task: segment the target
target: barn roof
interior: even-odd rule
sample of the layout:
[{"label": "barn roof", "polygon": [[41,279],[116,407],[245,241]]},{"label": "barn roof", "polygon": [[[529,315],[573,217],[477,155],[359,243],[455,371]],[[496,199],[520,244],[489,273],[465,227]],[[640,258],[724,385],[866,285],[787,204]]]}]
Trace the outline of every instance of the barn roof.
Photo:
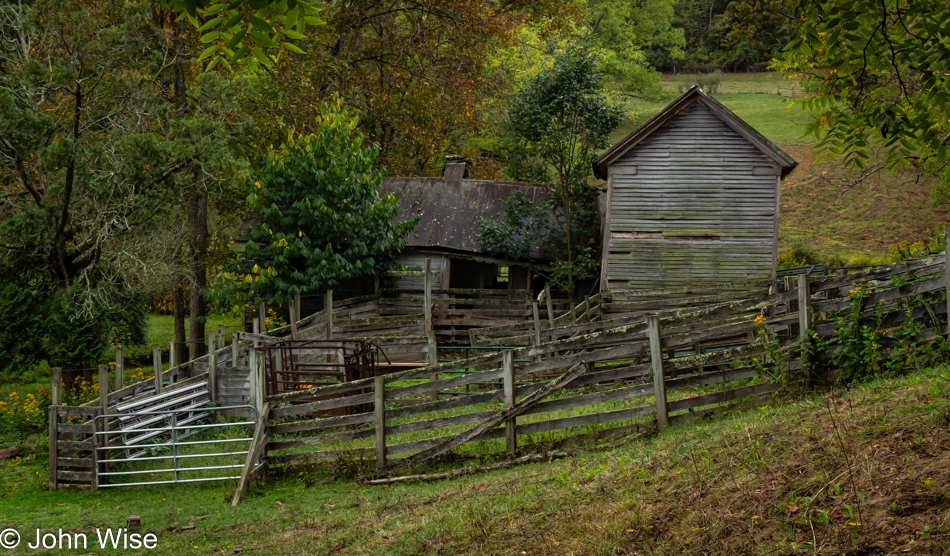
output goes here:
[{"label": "barn roof", "polygon": [[651,135],[679,113],[695,103],[701,104],[728,126],[767,156],[776,162],[782,169],[783,177],[797,165],[796,161],[718,101],[709,96],[699,87],[695,85],[688,90],[596,159],[593,164],[594,174],[601,179],[607,179],[607,169],[610,164]]},{"label": "barn roof", "polygon": [[518,190],[534,204],[544,197],[544,189],[527,183],[462,179],[463,174],[456,164],[447,164],[444,176],[440,178],[428,177],[386,177],[379,192],[386,193],[402,190],[397,221],[405,221],[415,216],[420,216],[420,221],[409,235],[408,245],[412,247],[438,247],[471,253],[480,252],[477,237],[480,219],[499,220],[504,217],[503,200]]}]

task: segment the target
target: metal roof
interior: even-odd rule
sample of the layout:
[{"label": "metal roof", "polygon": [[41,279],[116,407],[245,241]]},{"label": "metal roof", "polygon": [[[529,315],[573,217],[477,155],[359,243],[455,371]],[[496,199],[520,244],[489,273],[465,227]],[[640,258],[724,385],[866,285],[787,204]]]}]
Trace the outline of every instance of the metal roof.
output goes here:
[{"label": "metal roof", "polygon": [[[427,177],[386,177],[380,189],[380,194],[391,193],[398,189],[402,191],[397,221],[406,221],[418,214],[420,220],[408,237],[409,247],[438,247],[473,253],[480,252],[477,237],[480,219],[499,220],[504,216],[503,200],[518,190],[533,203],[540,201],[545,195],[544,189],[527,183]],[[451,172],[449,176],[454,177],[459,173]]]},{"label": "metal roof", "polygon": [[686,108],[694,103],[699,103],[709,110],[728,126],[778,164],[782,169],[783,177],[797,165],[796,161],[718,101],[709,96],[699,86],[693,86],[596,159],[593,164],[594,175],[601,179],[607,179],[607,167],[618,158],[641,142]]}]

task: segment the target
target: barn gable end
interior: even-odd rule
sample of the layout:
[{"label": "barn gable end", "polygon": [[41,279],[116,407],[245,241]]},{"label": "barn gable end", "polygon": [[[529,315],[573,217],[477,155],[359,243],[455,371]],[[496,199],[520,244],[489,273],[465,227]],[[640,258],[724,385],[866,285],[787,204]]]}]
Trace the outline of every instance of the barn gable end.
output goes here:
[{"label": "barn gable end", "polygon": [[686,287],[734,281],[770,281],[774,276],[777,251],[779,183],[782,175],[795,166],[794,161],[717,102],[694,87],[596,161],[595,169],[608,180],[601,283],[608,290],[633,290]]}]

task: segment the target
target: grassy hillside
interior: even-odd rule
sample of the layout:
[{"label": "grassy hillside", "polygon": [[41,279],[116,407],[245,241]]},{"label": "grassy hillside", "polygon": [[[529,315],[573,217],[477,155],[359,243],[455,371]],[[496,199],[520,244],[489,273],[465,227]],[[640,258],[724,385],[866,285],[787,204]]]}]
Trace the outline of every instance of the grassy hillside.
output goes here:
[{"label": "grassy hillside", "polygon": [[344,481],[313,485],[306,473],[275,479],[266,488],[258,487],[236,510],[227,505],[234,483],[106,490],[97,493],[45,492],[45,456],[27,458],[11,464],[0,476],[0,528],[65,530],[91,533],[94,527],[121,527],[128,515],[141,515],[144,530],[158,533],[158,554],[254,553],[259,554],[537,554],[541,555],[674,554],[947,554],[950,549],[950,389],[950,368],[945,367],[898,379],[883,380],[851,390],[822,395],[669,429],[661,434],[572,459],[557,460],[436,482],[413,482],[373,487]]},{"label": "grassy hillside", "polygon": [[[800,164],[782,183],[779,244],[784,248],[798,242],[813,246],[821,252],[840,255],[846,259],[884,256],[889,246],[902,241],[914,242],[929,237],[928,230],[941,229],[950,218],[946,209],[935,209],[931,203],[932,180],[920,178],[904,168],[895,172],[879,172],[856,184],[861,173],[846,169],[839,160],[817,161],[812,148],[813,138],[800,138],[811,116],[784,98],[795,83],[770,74],[722,74],[718,93],[712,95],[797,160]],[[664,106],[666,102],[632,101],[628,106],[632,118],[612,135],[612,142],[617,141]],[[687,75],[665,75],[662,82],[672,97],[696,79]],[[780,87],[783,95],[776,94]]]}]

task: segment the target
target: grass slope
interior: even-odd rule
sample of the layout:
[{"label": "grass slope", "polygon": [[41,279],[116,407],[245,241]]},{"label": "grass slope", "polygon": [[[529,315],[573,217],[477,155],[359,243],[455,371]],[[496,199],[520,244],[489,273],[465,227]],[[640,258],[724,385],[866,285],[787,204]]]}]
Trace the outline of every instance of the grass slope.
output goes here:
[{"label": "grass slope", "polygon": [[[793,157],[800,165],[783,180],[780,205],[780,246],[784,248],[798,242],[810,245],[822,253],[840,255],[847,260],[859,257],[879,258],[886,254],[887,247],[902,241],[912,242],[926,239],[935,228],[942,233],[944,223],[950,221],[950,213],[931,205],[932,178],[919,178],[914,172],[904,169],[874,173],[858,183],[861,173],[847,169],[840,160],[818,161],[812,148],[814,138],[800,138],[811,116],[784,98],[795,83],[770,74],[723,74],[719,92],[712,95]],[[612,134],[611,141],[615,143],[664,106],[666,102],[632,101],[627,107],[632,117]],[[694,77],[687,75],[664,75],[661,82],[671,96],[693,83]]]},{"label": "grass slope", "polygon": [[305,475],[280,478],[255,490],[236,510],[226,504],[233,491],[232,483],[101,491],[95,494],[42,491],[46,460],[42,454],[12,463],[0,477],[0,528],[66,530],[94,535],[93,527],[122,527],[126,515],[141,515],[144,529],[159,534],[158,554],[204,554],[245,551],[263,554],[809,554],[946,554],[950,549],[950,425],[950,370],[945,367],[898,379],[881,380],[849,391],[823,395],[672,428],[654,438],[640,439],[610,450],[589,452],[581,457],[535,464],[440,482],[369,486],[343,481],[310,486]]}]

